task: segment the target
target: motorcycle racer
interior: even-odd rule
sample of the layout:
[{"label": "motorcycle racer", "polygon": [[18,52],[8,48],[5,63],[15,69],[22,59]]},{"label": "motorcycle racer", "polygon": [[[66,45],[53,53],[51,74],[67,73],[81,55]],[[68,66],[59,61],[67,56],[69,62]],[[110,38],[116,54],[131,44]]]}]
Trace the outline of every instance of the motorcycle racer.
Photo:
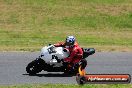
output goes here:
[{"label": "motorcycle racer", "polygon": [[65,58],[64,59],[65,62],[68,62],[72,64],[73,65],[74,65],[80,61],[82,59],[83,53],[82,49],[76,41],[75,37],[73,36],[67,36],[65,42],[61,42],[53,45],[56,47],[63,47],[67,49],[67,51],[68,49],[70,53],[69,57]]}]

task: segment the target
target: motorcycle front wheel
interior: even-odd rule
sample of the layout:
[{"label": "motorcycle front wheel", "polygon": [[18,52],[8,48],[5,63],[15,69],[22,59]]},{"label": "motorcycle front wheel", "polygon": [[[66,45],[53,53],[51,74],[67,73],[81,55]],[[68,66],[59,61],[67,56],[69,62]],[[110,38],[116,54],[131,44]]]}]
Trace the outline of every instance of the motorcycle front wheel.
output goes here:
[{"label": "motorcycle front wheel", "polygon": [[38,73],[42,71],[42,67],[40,63],[39,64],[37,60],[35,60],[31,62],[27,65],[26,70],[28,74],[29,72],[29,75],[33,75]]}]

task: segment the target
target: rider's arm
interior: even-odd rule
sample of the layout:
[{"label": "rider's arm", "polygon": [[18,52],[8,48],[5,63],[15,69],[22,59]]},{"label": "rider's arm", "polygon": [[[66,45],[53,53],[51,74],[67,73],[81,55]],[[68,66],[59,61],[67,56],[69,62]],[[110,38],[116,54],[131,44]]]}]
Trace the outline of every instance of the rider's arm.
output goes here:
[{"label": "rider's arm", "polygon": [[64,47],[64,43],[63,42],[61,42],[53,45],[56,47]]}]

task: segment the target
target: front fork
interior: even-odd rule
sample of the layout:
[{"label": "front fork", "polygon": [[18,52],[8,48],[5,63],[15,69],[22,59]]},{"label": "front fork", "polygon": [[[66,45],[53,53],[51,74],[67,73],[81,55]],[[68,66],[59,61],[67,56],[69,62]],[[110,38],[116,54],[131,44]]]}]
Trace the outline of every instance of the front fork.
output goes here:
[{"label": "front fork", "polygon": [[44,56],[45,55],[41,55],[37,58],[35,59],[37,60],[42,59],[40,58]]},{"label": "front fork", "polygon": [[40,57],[36,58],[36,61],[39,66],[43,68],[45,64],[45,62],[41,57],[43,56],[38,56]]}]

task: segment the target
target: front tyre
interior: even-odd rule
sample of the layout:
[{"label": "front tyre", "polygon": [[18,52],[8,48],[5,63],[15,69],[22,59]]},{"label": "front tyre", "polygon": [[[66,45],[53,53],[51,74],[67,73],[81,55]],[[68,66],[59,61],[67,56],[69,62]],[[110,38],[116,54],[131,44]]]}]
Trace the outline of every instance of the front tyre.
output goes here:
[{"label": "front tyre", "polygon": [[39,64],[37,60],[35,60],[31,62],[27,65],[26,70],[28,74],[29,72],[29,75],[33,75],[42,71],[42,65],[40,63]]}]

